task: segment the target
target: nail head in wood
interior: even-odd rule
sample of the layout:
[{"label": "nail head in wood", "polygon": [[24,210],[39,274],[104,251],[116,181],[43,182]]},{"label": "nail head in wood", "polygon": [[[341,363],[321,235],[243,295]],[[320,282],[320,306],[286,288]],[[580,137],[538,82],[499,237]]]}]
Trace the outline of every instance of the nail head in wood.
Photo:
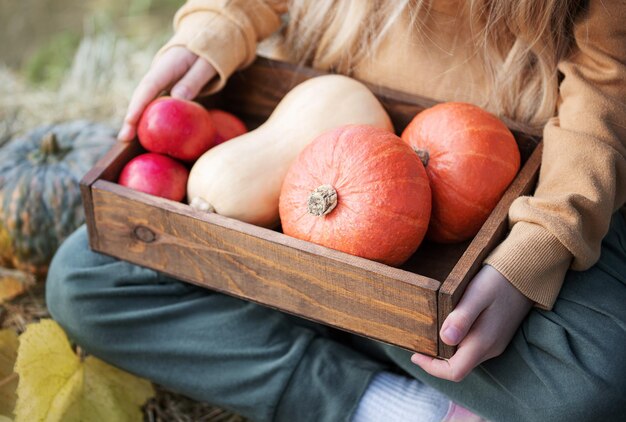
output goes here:
[{"label": "nail head in wood", "polygon": [[136,238],[146,243],[150,243],[154,241],[156,239],[156,235],[153,231],[148,228],[144,226],[137,226],[133,231]]}]

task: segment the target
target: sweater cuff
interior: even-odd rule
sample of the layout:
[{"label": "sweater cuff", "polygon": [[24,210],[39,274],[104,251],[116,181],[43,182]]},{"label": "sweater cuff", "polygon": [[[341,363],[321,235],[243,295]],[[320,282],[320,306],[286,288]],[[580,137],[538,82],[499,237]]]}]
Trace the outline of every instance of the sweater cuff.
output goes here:
[{"label": "sweater cuff", "polygon": [[202,91],[202,95],[212,94],[222,89],[229,77],[241,66],[247,61],[247,41],[239,26],[227,17],[216,12],[206,11],[201,13],[197,12],[186,16],[182,19],[175,34],[157,53],[155,60],[170,48],[177,46],[184,47],[208,62],[214,67],[217,73],[217,77],[210,81]]},{"label": "sweater cuff", "polygon": [[523,294],[536,303],[538,307],[550,310],[555,302],[573,257],[571,253],[556,237],[541,226],[526,222],[517,222],[513,227],[509,235],[488,257],[484,262],[497,270],[506,278]]}]

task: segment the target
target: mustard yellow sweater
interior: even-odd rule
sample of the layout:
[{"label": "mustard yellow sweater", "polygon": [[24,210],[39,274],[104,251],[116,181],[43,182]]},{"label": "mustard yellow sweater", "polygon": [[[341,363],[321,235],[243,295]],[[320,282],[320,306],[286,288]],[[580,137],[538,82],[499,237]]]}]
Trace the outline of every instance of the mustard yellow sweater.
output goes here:
[{"label": "mustard yellow sweater", "polygon": [[[558,294],[567,270],[586,270],[599,259],[601,240],[607,232],[611,215],[626,202],[626,2],[592,0],[574,29],[575,42],[573,52],[558,65],[564,77],[561,83],[558,113],[546,123],[544,130],[544,146],[539,183],[533,196],[517,198],[509,212],[510,234],[484,262],[493,266],[525,295],[544,308],[551,308]],[[397,90],[445,101],[454,100],[481,103],[486,79],[478,57],[458,43],[458,34],[469,30],[469,23],[451,17],[450,2],[435,0],[430,17],[434,30],[429,42],[413,40],[399,24],[372,55],[358,64],[353,77]],[[274,33],[281,25],[280,15],[287,12],[286,0],[189,0],[174,16],[175,34],[162,51],[173,46],[183,46],[213,64],[220,76],[210,84],[209,91],[218,91],[233,72],[250,64],[255,59],[257,43]]]}]

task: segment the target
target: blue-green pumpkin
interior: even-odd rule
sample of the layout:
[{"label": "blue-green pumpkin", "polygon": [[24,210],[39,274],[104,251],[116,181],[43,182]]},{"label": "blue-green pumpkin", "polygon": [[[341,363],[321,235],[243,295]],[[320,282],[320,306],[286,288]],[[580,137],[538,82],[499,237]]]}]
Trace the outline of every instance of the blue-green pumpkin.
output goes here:
[{"label": "blue-green pumpkin", "polygon": [[111,127],[98,123],[80,120],[53,125],[41,126],[21,137],[12,139],[0,149],[0,265],[16,268],[40,275],[45,274],[51,259],[61,242],[85,221],[79,186],[80,179],[115,142],[115,132]]}]

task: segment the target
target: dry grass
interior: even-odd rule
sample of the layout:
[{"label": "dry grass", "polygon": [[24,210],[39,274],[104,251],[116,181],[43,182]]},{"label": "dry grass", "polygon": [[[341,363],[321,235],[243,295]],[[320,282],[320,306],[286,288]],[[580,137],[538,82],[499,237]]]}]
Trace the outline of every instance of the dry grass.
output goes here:
[{"label": "dry grass", "polygon": [[11,301],[0,305],[0,329],[9,328],[14,330],[19,334],[24,332],[27,324],[38,321],[43,318],[49,318],[50,316],[45,304],[44,287],[44,283],[40,281],[24,293]]},{"label": "dry grass", "polygon": [[6,67],[0,67],[0,118],[2,122],[0,137],[24,132],[39,125],[80,118],[87,118],[108,123],[117,127],[121,122],[129,97],[140,78],[148,69],[157,46],[139,47],[111,32],[105,32],[84,37],[77,51],[71,67],[63,79],[58,89],[43,88],[30,85],[21,77]]},{"label": "dry grass", "polygon": [[[104,122],[118,127],[124,115],[128,99],[138,81],[147,70],[160,41],[148,46],[138,46],[127,40],[116,36],[112,31],[87,36],[82,40],[70,68],[57,90],[34,87],[10,69],[0,66],[0,145],[9,139],[42,124],[55,123],[78,118]],[[157,395],[144,406],[144,420],[159,422],[171,421],[226,422],[244,422],[243,418],[215,407],[194,401],[157,386]],[[27,324],[50,316],[45,304],[44,281],[40,280],[25,293],[9,302],[0,305],[0,327],[13,329],[20,334]]]},{"label": "dry grass", "polygon": [[157,386],[156,385],[157,395],[147,403],[144,409],[144,420],[151,422],[167,422],[171,421],[180,422],[244,422],[247,420],[242,417],[212,406],[194,401],[185,397],[171,392]]}]

